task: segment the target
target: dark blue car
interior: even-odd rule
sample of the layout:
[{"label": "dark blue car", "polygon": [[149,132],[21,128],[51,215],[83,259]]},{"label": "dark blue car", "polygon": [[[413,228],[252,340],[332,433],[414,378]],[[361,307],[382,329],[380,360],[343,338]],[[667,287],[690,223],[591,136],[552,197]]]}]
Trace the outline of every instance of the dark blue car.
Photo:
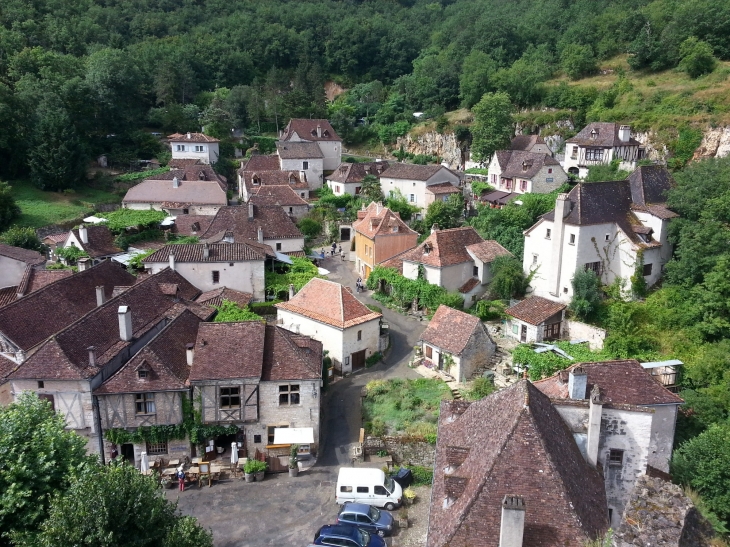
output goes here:
[{"label": "dark blue car", "polygon": [[337,524],[322,526],[317,533],[313,543],[309,547],[316,546],[325,545],[341,547],[385,547],[387,543],[379,536],[353,525]]},{"label": "dark blue car", "polygon": [[381,536],[391,535],[394,525],[394,520],[391,514],[386,511],[383,511],[373,506],[365,504],[347,502],[342,506],[337,519],[338,524],[349,524],[357,526],[370,532],[376,533]]}]

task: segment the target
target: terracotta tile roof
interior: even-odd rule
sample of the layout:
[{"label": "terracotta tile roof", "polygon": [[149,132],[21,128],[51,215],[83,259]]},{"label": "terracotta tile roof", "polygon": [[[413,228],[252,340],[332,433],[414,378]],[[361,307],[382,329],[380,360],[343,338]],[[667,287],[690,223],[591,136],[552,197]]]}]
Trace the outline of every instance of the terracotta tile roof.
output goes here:
[{"label": "terracotta tile roof", "polygon": [[0,288],[0,308],[5,306],[17,300],[18,286],[7,286],[9,287]]},{"label": "terracotta tile roof", "polygon": [[345,329],[353,326],[381,318],[382,314],[371,311],[344,287],[338,283],[313,277],[290,301],[275,304],[276,308],[292,312],[341,329]]},{"label": "terracotta tile roof", "polygon": [[18,366],[15,362],[7,358],[0,354],[0,384],[2,384],[9,374],[13,372]]},{"label": "terracotta tile roof", "polygon": [[[187,363],[186,344],[194,344],[201,318],[186,309],[169,324],[113,375],[93,392],[98,395],[116,393],[153,392],[189,389],[186,384],[190,368]],[[138,373],[139,368],[145,368],[147,372],[146,378],[140,379]]]},{"label": "terracotta tile roof", "polygon": [[280,141],[276,143],[278,155],[282,159],[319,159],[324,157],[321,150],[317,144],[312,142],[295,142],[291,141],[283,142]]},{"label": "terracotta tile roof", "polygon": [[544,140],[541,136],[537,135],[516,135],[512,140],[510,144],[510,149],[512,150],[531,151],[532,147],[538,144],[546,144]]},{"label": "terracotta tile roof", "polygon": [[[282,141],[289,141],[295,132],[302,139],[309,141],[341,141],[341,139],[335,131],[328,120],[324,119],[297,119],[295,118],[290,120],[282,135]],[[318,127],[321,132],[318,134]]]},{"label": "terracotta tile roof", "polygon": [[[104,365],[139,338],[158,325],[166,318],[173,319],[188,309],[203,319],[210,318],[214,309],[192,302],[201,292],[176,272],[166,269],[156,274],[148,277],[102,305],[95,308],[42,344],[10,377],[17,379],[88,379],[98,374]],[[131,311],[133,338],[131,343],[120,340],[118,312],[119,306],[128,306]],[[165,284],[178,284],[177,296],[168,296],[160,287]],[[92,345],[96,350],[96,366],[89,364],[89,350]]]},{"label": "terracotta tile roof", "polygon": [[654,205],[638,205],[634,204],[631,208],[635,211],[639,211],[644,212],[651,214],[659,219],[666,220],[678,217],[679,215],[666,207],[666,206],[658,204]]},{"label": "terracotta tile roof", "polygon": [[28,266],[22,279],[17,288],[19,294],[26,295],[32,292],[37,291],[55,281],[69,277],[73,275],[73,271],[69,269],[50,270]]},{"label": "terracotta tile roof", "polygon": [[23,262],[29,265],[37,265],[45,263],[46,259],[44,255],[36,251],[26,249],[12,246],[0,243],[0,256],[1,256]]},{"label": "terracotta tile roof", "polygon": [[261,381],[300,380],[310,379],[315,380],[322,378],[322,343],[311,338],[295,334],[277,326],[267,325],[264,348],[264,358]]},{"label": "terracotta tile roof", "polygon": [[442,267],[473,261],[466,249],[468,246],[485,242],[472,227],[463,227],[445,230],[438,230],[431,235],[417,247],[400,256],[403,261],[422,263],[429,266]]},{"label": "terracotta tile roof", "polygon": [[211,165],[199,163],[196,159],[196,163],[169,170],[169,171],[153,175],[144,180],[165,180],[172,181],[175,177],[180,181],[182,187],[182,182],[206,181],[213,182],[217,182],[224,191],[226,188],[226,179],[215,171]]},{"label": "terracotta tile roof", "polygon": [[444,305],[440,305],[426,329],[422,333],[419,340],[433,345],[455,355],[460,355],[465,348],[476,329],[485,329],[478,317],[469,314]]},{"label": "terracotta tile roof", "polygon": [[75,229],[71,230],[75,238],[79,243],[84,251],[88,253],[91,258],[96,258],[123,253],[123,249],[117,247],[114,243],[114,237],[110,230],[105,226],[87,226],[87,243],[83,243],[79,233],[79,229]]},{"label": "terracotta tile roof", "polygon": [[258,228],[262,227],[264,239],[277,239],[304,238],[295,224],[281,207],[265,205],[253,204],[254,215],[252,220],[249,220],[249,209],[247,205],[241,206],[231,206],[221,207],[214,217],[209,227],[202,235],[202,239],[207,239],[230,230],[236,242],[247,240],[258,241]]},{"label": "terracotta tile roof", "polygon": [[252,294],[234,290],[225,287],[221,287],[210,291],[205,292],[196,298],[196,302],[217,307],[221,305],[224,300],[232,301],[242,307],[246,307],[251,302],[253,298]]},{"label": "terracotta tile roof", "polygon": [[480,285],[480,281],[477,277],[472,277],[465,282],[460,288],[459,286],[458,292],[465,294],[469,292],[477,286]]},{"label": "terracotta tile roof", "polygon": [[418,233],[411,229],[400,217],[399,213],[393,211],[379,203],[371,202],[364,211],[366,211],[364,217],[352,223],[355,231],[364,235],[370,239],[380,236],[384,236],[410,234],[415,236],[412,245],[416,244]]},{"label": "terracotta tile roof", "polygon": [[443,182],[441,183],[434,184],[426,187],[426,192],[436,195],[440,195],[457,194],[463,192],[460,188],[455,186],[449,182]]},{"label": "terracotta tile roof", "polygon": [[568,372],[579,365],[587,372],[587,383],[586,398],[595,385],[598,385],[604,401],[610,404],[623,404],[643,406],[661,404],[680,404],[684,402],[681,398],[667,389],[635,360],[617,360],[610,361],[587,363],[578,363],[551,377],[535,382],[534,386],[550,398],[568,399]]},{"label": "terracotta tile roof", "polygon": [[[195,263],[220,262],[263,261],[266,257],[260,249],[246,243],[218,243],[212,244],[201,243],[197,244],[177,244],[167,245],[141,261],[145,264],[168,262],[170,254],[174,254],[176,262],[184,263],[191,262]],[[204,255],[206,247],[208,251],[208,259]]]},{"label": "terracotta tile roof", "polygon": [[179,133],[175,133],[167,136],[168,140],[172,143],[178,142],[207,143],[213,143],[220,142],[219,139],[206,135],[202,133],[197,133],[191,132],[183,134]]},{"label": "terracotta tile roof", "polygon": [[44,243],[46,240],[50,243],[55,244],[61,244],[65,242],[68,236],[68,232],[62,232],[64,233],[49,234],[43,238]]},{"label": "terracotta tile roof", "polygon": [[[566,143],[577,144],[582,146],[595,147],[634,146],[639,146],[641,143],[630,137],[629,142],[622,142],[619,138],[619,134],[620,124],[616,123],[600,122],[594,122],[589,124],[573,137],[567,140]],[[597,135],[592,139],[591,132],[595,130]]]},{"label": "terracotta tile roof", "polygon": [[[239,170],[248,191],[252,191],[262,186],[289,186],[296,190],[309,190],[306,178],[298,171],[276,170],[249,170],[245,168]],[[258,184],[254,184],[254,178],[257,180]]]},{"label": "terracotta tile roof", "polygon": [[609,527],[606,495],[603,477],[584,460],[568,427],[546,397],[525,379],[477,402],[443,401],[441,406],[426,547],[467,547],[499,544],[502,503],[505,496],[522,496],[525,504],[524,545],[547,547],[582,547],[588,539],[594,539]]},{"label": "terracotta tile roof", "polygon": [[[250,157],[248,161],[244,164],[242,168],[245,172],[264,171],[278,171],[280,170],[280,160],[278,155],[274,154],[266,155],[256,154]],[[285,171],[279,171],[281,172],[287,172]]]},{"label": "terracotta tile roof", "polygon": [[379,263],[378,265],[383,267],[396,269],[402,276],[403,272],[403,256],[410,252],[413,249],[408,249],[386,260]]},{"label": "terracotta tile roof", "polygon": [[307,206],[308,202],[302,198],[296,191],[289,186],[281,185],[268,185],[255,187],[252,191],[251,198],[255,204],[268,205],[291,206]]},{"label": "terracotta tile roof", "polygon": [[200,159],[186,158],[173,158],[168,162],[168,166],[172,169],[185,169],[194,165],[201,165]]},{"label": "terracotta tile roof", "polygon": [[498,156],[502,170],[501,176],[507,178],[519,178],[529,180],[533,178],[545,166],[555,166],[560,167],[560,163],[548,154],[542,153],[535,153],[516,150],[502,151]]},{"label": "terracotta tile roof", "polygon": [[327,176],[327,180],[344,184],[351,183],[360,183],[366,175],[372,175],[379,178],[381,174],[390,164],[385,160],[380,162],[369,162],[355,163],[343,162],[335,169],[331,175]]},{"label": "terracotta tile roof", "polygon": [[177,215],[175,219],[173,230],[176,234],[183,236],[198,236],[207,230],[214,217],[211,215]]},{"label": "terracotta tile roof", "polygon": [[0,309],[0,332],[26,352],[55,333],[60,331],[96,307],[96,294],[95,287],[103,285],[106,296],[110,298],[115,286],[132,285],[136,279],[119,265],[111,261],[104,261],[96,266],[68,277],[60,279]]},{"label": "terracotta tile roof", "polygon": [[402,163],[391,163],[387,169],[381,173],[381,177],[410,180],[425,181],[431,178],[442,170],[446,172],[451,173],[448,169],[440,165],[422,165]]},{"label": "terracotta tile roof", "polygon": [[568,307],[564,304],[536,296],[530,296],[511,307],[505,310],[506,314],[526,322],[533,325],[539,325],[554,315]]},{"label": "terracotta tile roof", "polygon": [[510,201],[515,198],[523,194],[509,192],[497,191],[492,192],[484,193],[479,198],[480,201],[492,203],[499,205],[506,205]]},{"label": "terracotta tile roof", "polygon": [[667,194],[676,184],[671,174],[666,167],[659,165],[651,165],[647,166],[638,166],[628,178],[630,184],[632,197],[632,202],[637,205],[664,204],[667,202]]},{"label": "terracotta tile roof", "polygon": [[467,246],[466,249],[477,258],[484,263],[489,263],[499,256],[514,256],[510,252],[494,240],[485,240],[485,241]]},{"label": "terracotta tile roof", "polygon": [[189,377],[190,382],[204,380],[250,378],[261,378],[264,357],[265,323],[258,321],[219,323],[204,323],[199,326],[195,347],[194,358]]}]

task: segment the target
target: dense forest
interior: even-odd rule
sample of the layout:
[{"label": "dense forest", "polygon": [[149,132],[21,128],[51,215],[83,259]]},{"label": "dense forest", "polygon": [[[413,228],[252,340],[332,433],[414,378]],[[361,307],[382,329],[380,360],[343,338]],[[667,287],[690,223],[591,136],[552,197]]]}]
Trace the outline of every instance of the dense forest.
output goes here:
[{"label": "dense forest", "polygon": [[[574,109],[580,114],[597,101],[610,104],[611,94],[545,88],[540,84],[558,71],[576,78],[595,71],[597,61],[628,51],[632,68],[656,71],[684,64],[701,74],[715,58],[730,59],[730,4],[708,0],[610,0],[599,5],[585,0],[542,0],[538,2],[493,0],[256,1],[252,0],[5,0],[0,8],[0,176],[31,179],[47,189],[68,187],[83,179],[84,166],[90,157],[103,152],[119,163],[158,154],[158,143],[149,133],[191,130],[204,125],[209,133],[225,138],[233,127],[253,133],[274,132],[291,117],[330,116],[349,142],[388,141],[407,130],[415,110],[434,117],[459,106],[472,107],[486,91],[506,91],[518,107],[543,105]],[[351,90],[332,104],[326,103],[322,85],[330,79]]]}]

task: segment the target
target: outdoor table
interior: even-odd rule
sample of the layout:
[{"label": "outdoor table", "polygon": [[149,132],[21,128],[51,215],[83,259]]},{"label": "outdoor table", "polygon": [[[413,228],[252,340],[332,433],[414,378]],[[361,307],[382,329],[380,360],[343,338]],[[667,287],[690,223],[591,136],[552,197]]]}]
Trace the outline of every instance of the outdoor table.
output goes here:
[{"label": "outdoor table", "polygon": [[163,476],[168,475],[174,476],[177,472],[177,469],[175,468],[166,468],[162,473]]},{"label": "outdoor table", "polygon": [[193,458],[192,457],[191,463],[195,465],[199,464],[201,462],[201,458],[197,457]]},{"label": "outdoor table", "polygon": [[186,473],[189,482],[193,483],[198,481],[198,477],[200,472],[199,467],[195,466],[191,466]]},{"label": "outdoor table", "polygon": [[168,462],[168,466],[173,467],[178,467],[180,464],[180,460],[178,459],[173,459],[175,460],[171,460]]},{"label": "outdoor table", "polygon": [[220,475],[222,471],[222,466],[215,465],[211,465],[211,471],[212,479],[215,480],[220,480]]}]

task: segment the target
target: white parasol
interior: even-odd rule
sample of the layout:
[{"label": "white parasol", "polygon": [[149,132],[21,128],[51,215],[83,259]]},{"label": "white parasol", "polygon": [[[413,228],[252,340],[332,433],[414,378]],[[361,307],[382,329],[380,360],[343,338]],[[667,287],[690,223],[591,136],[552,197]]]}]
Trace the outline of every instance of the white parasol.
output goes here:
[{"label": "white parasol", "polygon": [[238,446],[236,442],[231,443],[231,464],[235,465],[236,464],[237,464],[239,459],[238,454]]},{"label": "white parasol", "polygon": [[140,471],[143,473],[149,471],[149,464],[148,457],[146,452],[142,452],[140,455]]}]

